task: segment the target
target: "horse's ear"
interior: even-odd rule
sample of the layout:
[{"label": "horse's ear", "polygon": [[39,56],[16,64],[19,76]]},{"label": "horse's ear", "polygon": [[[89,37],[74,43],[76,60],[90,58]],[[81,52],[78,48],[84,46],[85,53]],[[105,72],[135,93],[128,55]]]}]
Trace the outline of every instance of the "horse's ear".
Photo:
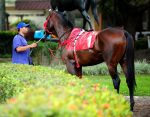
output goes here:
[{"label": "horse's ear", "polygon": [[49,9],[49,15],[51,16],[53,12],[53,10],[51,9]]}]

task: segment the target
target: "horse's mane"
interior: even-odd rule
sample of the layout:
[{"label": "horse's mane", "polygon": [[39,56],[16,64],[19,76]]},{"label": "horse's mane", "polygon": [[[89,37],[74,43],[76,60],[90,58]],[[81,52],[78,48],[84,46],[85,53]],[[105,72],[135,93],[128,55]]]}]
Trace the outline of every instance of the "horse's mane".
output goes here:
[{"label": "horse's mane", "polygon": [[67,18],[66,19],[66,15],[63,13],[58,11],[54,11],[56,12],[56,15],[57,13],[60,18],[61,24],[65,25],[63,26],[69,26],[67,27],[73,28],[74,26],[72,22]]}]

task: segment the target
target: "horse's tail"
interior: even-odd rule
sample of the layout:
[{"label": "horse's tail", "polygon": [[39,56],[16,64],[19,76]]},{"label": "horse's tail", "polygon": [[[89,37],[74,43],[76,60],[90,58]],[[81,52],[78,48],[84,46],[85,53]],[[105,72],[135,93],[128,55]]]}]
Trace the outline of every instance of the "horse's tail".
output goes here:
[{"label": "horse's tail", "polygon": [[99,20],[97,10],[96,1],[94,0],[89,0],[90,2],[92,13],[94,15],[94,19],[95,19],[98,25],[99,25]]},{"label": "horse's tail", "polygon": [[126,75],[127,79],[128,86],[131,92],[129,92],[133,94],[135,89],[136,84],[135,75],[134,59],[134,41],[132,35],[130,34],[126,31],[125,30],[125,34],[127,43],[125,57],[126,55],[127,67],[127,77]]}]

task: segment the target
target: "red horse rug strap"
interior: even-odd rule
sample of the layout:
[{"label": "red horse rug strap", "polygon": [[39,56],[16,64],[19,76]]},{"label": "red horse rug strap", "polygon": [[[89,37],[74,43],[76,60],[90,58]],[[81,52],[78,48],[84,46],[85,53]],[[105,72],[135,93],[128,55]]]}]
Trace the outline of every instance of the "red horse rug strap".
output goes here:
[{"label": "red horse rug strap", "polygon": [[66,49],[69,50],[73,50],[75,51],[88,49],[93,47],[96,37],[97,33],[98,32],[94,31],[86,32],[85,30],[78,28],[74,28],[71,33],[68,39],[69,40],[66,46]]}]

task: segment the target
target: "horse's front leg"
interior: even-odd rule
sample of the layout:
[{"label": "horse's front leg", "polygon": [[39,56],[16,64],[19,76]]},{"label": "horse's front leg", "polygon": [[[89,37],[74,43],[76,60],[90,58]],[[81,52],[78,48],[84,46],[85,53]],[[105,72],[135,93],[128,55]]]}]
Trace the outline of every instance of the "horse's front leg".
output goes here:
[{"label": "horse's front leg", "polygon": [[67,70],[70,74],[78,76],[80,78],[82,78],[82,69],[81,65],[78,69],[74,60],[66,60],[66,64]]}]

